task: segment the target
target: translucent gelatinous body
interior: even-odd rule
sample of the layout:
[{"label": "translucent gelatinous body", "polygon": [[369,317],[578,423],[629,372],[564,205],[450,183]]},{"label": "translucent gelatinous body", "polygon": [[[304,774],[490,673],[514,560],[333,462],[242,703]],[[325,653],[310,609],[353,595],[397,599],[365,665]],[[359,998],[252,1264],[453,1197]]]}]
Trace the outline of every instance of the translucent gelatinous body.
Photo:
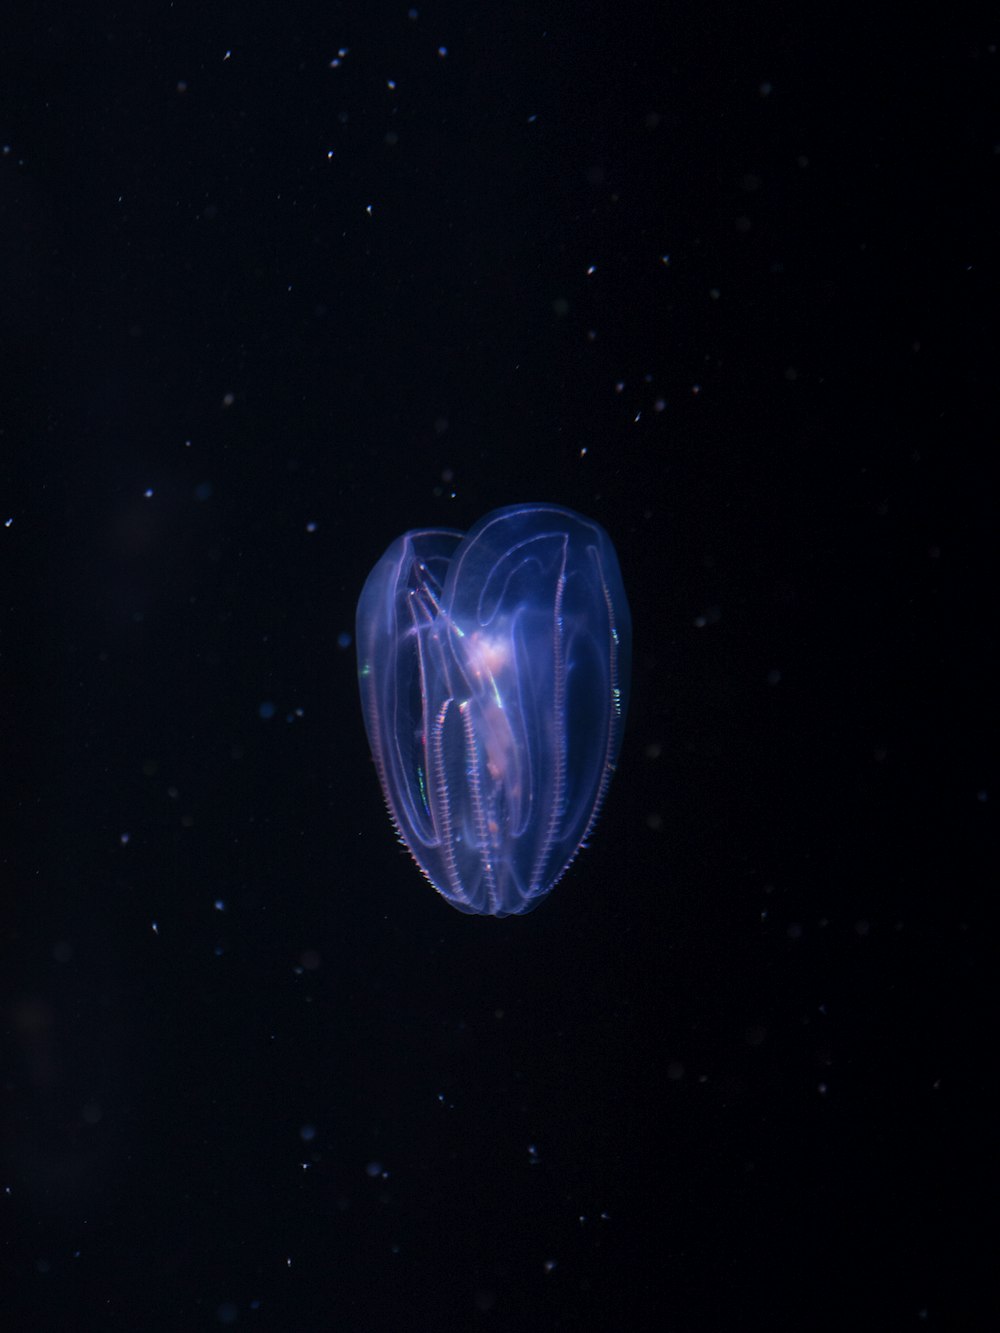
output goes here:
[{"label": "translucent gelatinous body", "polygon": [[559,881],[593,826],[617,760],[625,721],[631,656],[631,618],[614,549],[602,527],[566,509],[541,503],[499,509],[480,520],[466,535],[448,530],[411,531],[394,542],[372,571],[359,598],[357,623],[360,687],[366,728],[385,798],[397,829],[430,883],[459,911],[502,916],[530,911]]}]

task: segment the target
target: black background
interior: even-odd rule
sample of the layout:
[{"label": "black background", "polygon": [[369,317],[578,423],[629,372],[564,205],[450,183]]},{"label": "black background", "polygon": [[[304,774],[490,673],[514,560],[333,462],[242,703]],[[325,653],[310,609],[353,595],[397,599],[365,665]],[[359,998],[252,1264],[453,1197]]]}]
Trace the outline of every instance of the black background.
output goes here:
[{"label": "black background", "polygon": [[[997,34],[942,10],[934,22],[797,6],[465,4],[210,4],[160,1],[117,6],[15,3],[5,17],[0,79],[0,588],[3,737],[1,1306],[10,1329],[879,1329],[996,1327],[985,1271],[994,1042],[987,979],[994,662],[990,660],[996,286]],[[602,522],[617,546],[634,615],[636,670],[621,766],[591,846],[535,914],[501,921],[460,916],[435,895],[391,835],[363,734],[350,633],[363,578],[390,540],[414,525],[467,526],[493,507],[532,498],[565,504]]]}]

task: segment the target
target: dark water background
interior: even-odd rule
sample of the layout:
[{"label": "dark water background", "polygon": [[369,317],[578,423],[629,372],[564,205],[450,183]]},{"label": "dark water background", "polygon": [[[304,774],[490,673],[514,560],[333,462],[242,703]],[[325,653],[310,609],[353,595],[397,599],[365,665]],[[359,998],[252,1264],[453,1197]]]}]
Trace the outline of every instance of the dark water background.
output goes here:
[{"label": "dark water background", "polygon": [[[995,749],[988,571],[996,515],[986,459],[996,446],[996,31],[943,13],[932,26],[802,7],[465,5],[144,3],[88,6],[17,1],[6,17],[0,74],[0,681],[2,695],[0,1304],[10,1330],[762,1330],[995,1328],[985,1278],[989,1011]],[[633,611],[636,650],[631,713],[619,771],[591,846],[538,912],[502,922],[458,915],[426,885],[389,830],[363,734],[350,633],[363,578],[389,541],[413,525],[467,526],[487,510],[528,498],[565,504],[600,521],[616,543]]]}]

